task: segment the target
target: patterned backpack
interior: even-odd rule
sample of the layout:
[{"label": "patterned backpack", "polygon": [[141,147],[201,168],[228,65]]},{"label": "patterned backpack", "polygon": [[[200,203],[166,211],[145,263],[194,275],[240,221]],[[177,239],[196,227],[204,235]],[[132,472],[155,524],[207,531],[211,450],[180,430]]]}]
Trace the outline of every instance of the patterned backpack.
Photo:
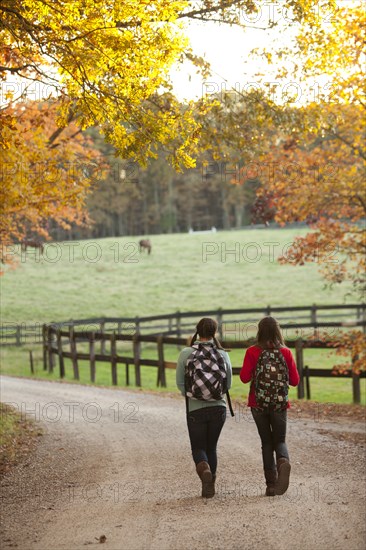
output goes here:
[{"label": "patterned backpack", "polygon": [[188,358],[186,363],[185,374],[185,386],[186,396],[190,398],[207,401],[221,400],[227,391],[227,376],[225,362],[217,347],[210,343],[197,343],[192,346],[194,350]]},{"label": "patterned backpack", "polygon": [[274,410],[281,410],[287,408],[289,383],[288,374],[288,368],[284,357],[279,349],[264,349],[260,355],[256,365],[254,382],[255,396],[258,408],[263,409],[267,409],[271,406]]}]

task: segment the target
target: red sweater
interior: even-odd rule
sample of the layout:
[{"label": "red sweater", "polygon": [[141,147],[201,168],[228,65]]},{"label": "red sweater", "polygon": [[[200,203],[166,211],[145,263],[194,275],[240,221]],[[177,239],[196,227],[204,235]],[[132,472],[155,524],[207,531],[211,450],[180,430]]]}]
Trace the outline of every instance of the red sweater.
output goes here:
[{"label": "red sweater", "polygon": [[[243,383],[247,383],[253,380],[256,365],[260,355],[263,350],[258,346],[255,345],[248,348],[245,354],[243,365],[240,372],[240,378]],[[290,349],[286,347],[280,348],[288,367],[289,377],[289,384],[292,386],[297,386],[300,380],[296,365]],[[257,407],[254,389],[254,385],[252,382],[250,389],[248,400],[248,407]],[[287,407],[290,407],[289,401]]]}]

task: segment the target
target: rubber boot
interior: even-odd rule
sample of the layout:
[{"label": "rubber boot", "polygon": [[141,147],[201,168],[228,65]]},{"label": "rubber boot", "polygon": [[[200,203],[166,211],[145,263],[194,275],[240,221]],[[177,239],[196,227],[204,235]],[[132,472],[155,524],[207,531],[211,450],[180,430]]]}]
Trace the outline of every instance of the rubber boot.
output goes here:
[{"label": "rubber boot", "polygon": [[[202,461],[196,465],[196,470],[202,482],[202,497],[209,498],[211,498],[207,495],[210,494],[210,487],[212,484],[212,475],[209,464],[205,461]],[[211,487],[211,491],[212,493],[212,489]]]},{"label": "rubber boot", "polygon": [[289,484],[289,480],[290,476],[291,466],[287,458],[280,458],[277,462],[278,479],[275,488],[275,495],[283,495],[287,491]]},{"label": "rubber boot", "polygon": [[265,495],[268,496],[275,496],[275,485],[277,481],[277,470],[265,470],[264,472],[267,486]]}]

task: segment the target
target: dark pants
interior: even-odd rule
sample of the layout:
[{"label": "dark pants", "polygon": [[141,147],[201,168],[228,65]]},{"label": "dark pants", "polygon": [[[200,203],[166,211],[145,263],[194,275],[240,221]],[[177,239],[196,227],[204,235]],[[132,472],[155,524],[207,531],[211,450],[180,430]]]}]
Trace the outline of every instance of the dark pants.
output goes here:
[{"label": "dark pants", "polygon": [[270,410],[268,411],[252,408],[251,411],[258,430],[262,445],[262,454],[264,470],[276,470],[276,463],[274,459],[274,452],[276,455],[276,461],[280,458],[285,458],[289,459],[289,456],[285,440],[286,438],[287,414],[287,410],[279,411]]},{"label": "dark pants", "polygon": [[226,419],[226,407],[220,406],[206,407],[189,413],[187,417],[187,422],[190,440],[193,459],[196,465],[202,461],[206,461],[210,466],[211,472],[215,475],[217,467],[217,444],[221,431]]}]

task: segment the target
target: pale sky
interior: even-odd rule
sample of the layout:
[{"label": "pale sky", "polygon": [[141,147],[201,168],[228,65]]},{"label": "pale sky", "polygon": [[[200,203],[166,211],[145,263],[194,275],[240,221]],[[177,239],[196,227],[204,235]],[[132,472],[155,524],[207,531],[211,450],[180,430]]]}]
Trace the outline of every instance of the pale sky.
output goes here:
[{"label": "pale sky", "polygon": [[[214,72],[213,77],[203,81],[201,76],[197,75],[193,66],[187,65],[179,70],[171,70],[175,93],[180,100],[189,99],[195,99],[207,93],[219,92],[223,89],[230,90],[231,86],[242,91],[255,86],[263,86],[258,82],[277,82],[276,74],[277,70],[275,66],[269,67],[265,61],[260,58],[250,57],[250,51],[255,48],[271,50],[277,49],[281,45],[291,45],[291,35],[295,33],[295,29],[284,28],[291,20],[291,15],[282,9],[283,0],[270,0],[264,4],[260,13],[256,17],[258,21],[251,21],[242,14],[242,21],[250,26],[244,29],[223,24],[191,22],[187,27],[186,33],[190,40],[194,52],[209,61]],[[329,81],[321,76],[315,81],[308,84],[315,88],[305,90],[303,83],[295,82],[289,74],[288,80],[277,88],[276,100],[281,101],[282,92],[288,85],[288,90],[303,103],[305,99],[316,99],[317,90],[327,85]],[[335,16],[335,12],[319,11],[325,24]],[[268,19],[278,22],[278,26],[268,30]],[[354,0],[337,0],[337,4],[348,3]],[[253,26],[267,29],[249,28]],[[258,73],[264,75],[259,78]]]},{"label": "pale sky", "polygon": [[224,80],[228,81],[227,88],[237,85],[241,88],[249,82],[258,81],[258,77],[253,76],[258,72],[259,62],[249,58],[249,54],[252,49],[269,43],[270,39],[268,31],[253,29],[245,29],[210,23],[199,23],[194,22],[189,25],[187,32],[194,52],[209,61],[214,72],[213,77],[203,81],[201,76],[196,74],[196,69],[189,64],[183,69],[171,72],[175,92],[180,99],[188,99],[200,97],[202,93],[216,89],[218,91],[226,85]]}]

